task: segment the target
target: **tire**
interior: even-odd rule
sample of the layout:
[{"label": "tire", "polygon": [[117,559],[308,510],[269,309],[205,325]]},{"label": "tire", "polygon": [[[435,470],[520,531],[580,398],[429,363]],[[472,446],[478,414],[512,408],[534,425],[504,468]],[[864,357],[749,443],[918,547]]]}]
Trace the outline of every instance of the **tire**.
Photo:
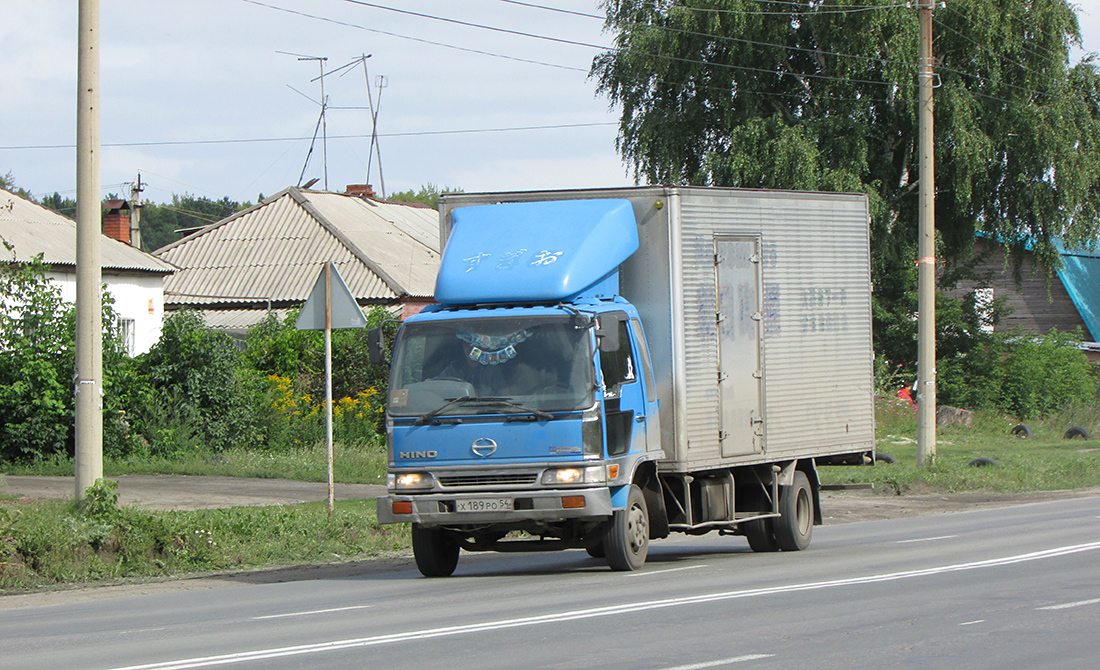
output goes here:
[{"label": "tire", "polygon": [[747,521],[742,524],[744,534],[752,551],[757,552],[774,552],[780,550],[772,528],[771,519],[756,519],[758,520]]},{"label": "tire", "polygon": [[784,551],[801,551],[809,546],[812,534],[814,519],[814,501],[809,481],[804,472],[796,471],[791,485],[780,488],[780,517],[772,520],[775,539],[780,549]]},{"label": "tire", "polygon": [[629,489],[626,509],[614,511],[611,525],[602,543],[609,566],[616,571],[632,571],[641,568],[644,564],[648,553],[649,537],[649,527],[648,512],[644,496],[640,488],[632,484]]},{"label": "tire", "polygon": [[416,564],[420,572],[427,577],[443,577],[450,576],[454,571],[457,565],[460,549],[458,542],[447,531],[436,528],[424,528],[414,522],[411,530],[413,551]]},{"label": "tire", "polygon": [[985,457],[979,457],[969,462],[968,465],[970,467],[976,467],[995,466],[999,465],[998,461]]},{"label": "tire", "polygon": [[1011,435],[1024,439],[1030,438],[1032,437],[1032,433],[1031,429],[1027,426],[1023,424],[1019,424],[1011,429]]},{"label": "tire", "polygon": [[893,464],[896,462],[894,457],[888,453],[883,452],[881,453],[875,453],[875,463]]},{"label": "tire", "polygon": [[1068,429],[1064,435],[1064,439],[1073,439],[1079,437],[1085,440],[1090,440],[1090,435],[1088,430],[1079,426],[1075,426]]}]

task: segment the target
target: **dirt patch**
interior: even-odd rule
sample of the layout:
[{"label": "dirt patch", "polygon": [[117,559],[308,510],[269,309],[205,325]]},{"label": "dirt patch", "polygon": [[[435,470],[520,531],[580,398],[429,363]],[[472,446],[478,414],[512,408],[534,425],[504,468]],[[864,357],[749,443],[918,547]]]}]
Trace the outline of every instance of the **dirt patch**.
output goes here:
[{"label": "dirt patch", "polygon": [[[192,510],[244,506],[287,505],[328,500],[327,483],[255,478],[163,475],[123,475],[109,478],[118,482],[119,503],[154,510]],[[0,477],[0,494],[49,499],[73,499],[75,495],[75,479],[71,477],[7,476]],[[335,484],[334,495],[337,500],[372,498],[385,494],[385,487],[380,485],[348,484]]]},{"label": "dirt patch", "polygon": [[824,524],[829,525],[865,521],[943,514],[1063,499],[1100,496],[1100,488],[1018,493],[1001,493],[980,491],[948,494],[922,491],[912,491],[899,495],[866,489],[838,491],[822,491],[821,496],[821,508]]}]

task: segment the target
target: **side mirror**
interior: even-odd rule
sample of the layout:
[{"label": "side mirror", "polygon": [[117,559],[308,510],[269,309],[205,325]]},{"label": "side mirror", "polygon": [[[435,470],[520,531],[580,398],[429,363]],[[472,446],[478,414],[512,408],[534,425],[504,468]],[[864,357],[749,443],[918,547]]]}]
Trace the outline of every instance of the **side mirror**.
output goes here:
[{"label": "side mirror", "polygon": [[381,327],[370,328],[367,334],[368,354],[368,358],[372,364],[384,364],[387,362],[385,356],[386,351],[384,339]]},{"label": "side mirror", "polygon": [[619,321],[615,315],[604,314],[597,317],[596,334],[598,341],[598,346],[600,351],[605,353],[616,352],[620,349],[620,336]]}]

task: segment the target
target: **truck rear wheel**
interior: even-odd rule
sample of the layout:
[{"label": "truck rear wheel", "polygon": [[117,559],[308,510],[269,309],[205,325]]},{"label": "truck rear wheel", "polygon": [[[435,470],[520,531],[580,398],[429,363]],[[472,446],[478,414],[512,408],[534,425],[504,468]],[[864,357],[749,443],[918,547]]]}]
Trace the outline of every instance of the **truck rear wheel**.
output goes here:
[{"label": "truck rear wheel", "polygon": [[743,523],[743,532],[751,549],[755,552],[774,552],[780,550],[775,537],[770,519],[757,519]]},{"label": "truck rear wheel", "polygon": [[810,543],[814,520],[814,505],[812,492],[807,476],[802,471],[795,471],[791,486],[782,487],[780,494],[780,517],[773,520],[774,535],[779,548],[785,551],[797,551],[806,549]]},{"label": "truck rear wheel", "polygon": [[416,564],[421,573],[427,577],[441,577],[450,576],[454,571],[457,565],[460,549],[458,542],[445,530],[437,528],[424,528],[414,522],[411,530],[413,551]]},{"label": "truck rear wheel", "polygon": [[614,511],[611,525],[604,539],[603,545],[607,561],[613,571],[632,571],[638,569],[644,565],[648,553],[649,533],[648,512],[644,496],[640,488],[632,484],[629,491],[626,509]]}]

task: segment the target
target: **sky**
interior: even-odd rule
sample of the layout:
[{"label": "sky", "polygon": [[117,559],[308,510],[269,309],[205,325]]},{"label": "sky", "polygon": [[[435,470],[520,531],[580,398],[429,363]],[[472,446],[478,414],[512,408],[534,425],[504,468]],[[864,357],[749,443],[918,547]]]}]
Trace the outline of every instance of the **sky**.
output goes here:
[{"label": "sky", "polygon": [[[593,57],[612,42],[603,31],[597,0],[374,0],[101,0],[100,7],[101,177],[104,194],[127,194],[140,171],[144,199],[166,203],[175,193],[245,202],[315,178],[317,187],[342,192],[347,184],[371,183],[377,193],[416,190],[427,184],[476,191],[609,187],[633,184],[633,176],[616,153],[617,115],[587,75]],[[75,198],[77,0],[0,0],[0,175],[11,173],[16,184],[39,197],[56,192]],[[1079,0],[1084,52],[1100,51],[1100,0]],[[319,130],[321,65],[329,73],[368,54],[365,73],[362,63],[325,76],[325,143]],[[376,110],[381,162],[370,150],[372,102]],[[388,10],[384,7],[449,19],[445,21]],[[502,31],[541,35],[544,40]]]}]

